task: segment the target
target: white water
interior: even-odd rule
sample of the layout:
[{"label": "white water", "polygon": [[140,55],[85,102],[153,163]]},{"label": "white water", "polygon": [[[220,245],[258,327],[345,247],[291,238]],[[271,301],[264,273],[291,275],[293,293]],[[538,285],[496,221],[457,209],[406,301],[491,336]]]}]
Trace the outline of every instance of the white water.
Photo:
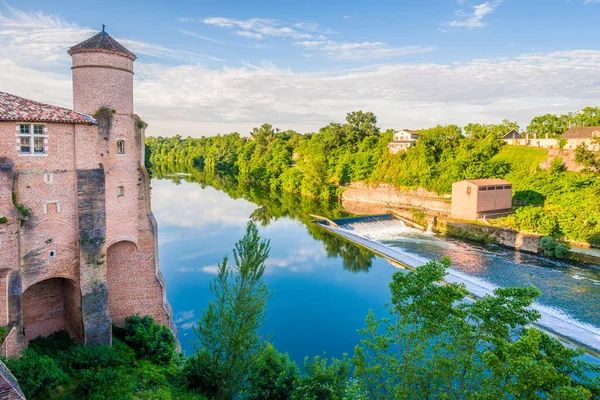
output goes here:
[{"label": "white water", "polygon": [[[340,228],[324,227],[413,268],[423,264],[432,258],[436,258],[436,254],[427,254],[427,246],[433,246],[447,251],[452,256],[452,252],[466,251],[452,242],[410,227],[400,220],[368,220],[346,224],[341,224]],[[541,318],[537,321],[537,325],[591,348],[600,351],[600,328],[595,324],[578,320],[570,315],[558,306],[550,306],[535,302],[532,307],[540,312]],[[444,281],[463,283],[472,294],[479,297],[492,293],[498,286],[481,277],[473,275],[451,267]],[[502,261],[511,263],[512,267],[531,269],[530,274],[543,273],[544,269],[528,264],[523,264],[509,260]],[[492,255],[497,256],[483,247],[470,249],[476,251],[483,257],[487,257],[486,262],[494,262]],[[406,250],[406,245],[419,246],[425,246],[419,254]],[[561,266],[560,262],[548,260],[547,266]],[[577,306],[585,306],[584,301],[585,294],[581,294],[582,304]],[[564,278],[582,279],[578,275]]]}]

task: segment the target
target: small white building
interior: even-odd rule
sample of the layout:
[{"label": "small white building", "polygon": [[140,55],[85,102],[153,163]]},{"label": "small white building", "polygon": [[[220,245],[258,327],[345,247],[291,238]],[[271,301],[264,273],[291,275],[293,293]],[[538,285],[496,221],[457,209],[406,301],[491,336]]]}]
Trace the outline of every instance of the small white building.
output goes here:
[{"label": "small white building", "polygon": [[394,133],[393,140],[388,145],[389,150],[392,154],[396,154],[402,151],[406,151],[409,147],[414,146],[419,138],[419,134],[415,131],[405,130],[401,130]]}]

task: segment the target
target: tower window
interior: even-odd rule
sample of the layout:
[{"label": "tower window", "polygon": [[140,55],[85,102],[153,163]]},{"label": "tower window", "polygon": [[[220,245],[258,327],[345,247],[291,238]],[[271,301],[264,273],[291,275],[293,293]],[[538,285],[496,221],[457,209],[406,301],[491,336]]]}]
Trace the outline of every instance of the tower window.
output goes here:
[{"label": "tower window", "polygon": [[49,257],[51,258],[55,258],[56,256],[56,250],[51,250],[49,253]]},{"label": "tower window", "polygon": [[41,155],[47,153],[47,136],[44,132],[44,125],[34,124],[21,124],[17,126],[18,135],[17,142],[17,148],[22,155]]},{"label": "tower window", "polygon": [[118,197],[124,196],[124,186],[118,186],[118,190],[117,193]]},{"label": "tower window", "polygon": [[117,140],[117,154],[124,154],[125,152],[125,141],[123,140]]}]

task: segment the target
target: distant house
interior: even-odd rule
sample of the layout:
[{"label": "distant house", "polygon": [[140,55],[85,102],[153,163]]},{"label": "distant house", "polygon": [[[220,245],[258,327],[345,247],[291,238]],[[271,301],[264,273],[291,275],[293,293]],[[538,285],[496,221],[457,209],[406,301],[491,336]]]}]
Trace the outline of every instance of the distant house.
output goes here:
[{"label": "distant house", "polygon": [[589,150],[600,150],[600,126],[594,126],[592,127],[575,127],[569,128],[559,139],[567,142],[563,144],[563,148],[568,149],[574,149],[583,143]]},{"label": "distant house", "polygon": [[513,129],[506,134],[501,138],[507,141],[510,140],[518,139],[522,139],[525,137],[515,129]]},{"label": "distant house", "polygon": [[452,186],[451,215],[452,218],[467,220],[477,220],[480,218],[486,218],[506,215],[512,212],[512,184],[506,180],[498,179],[484,179],[480,180],[464,180],[459,182],[455,182]]},{"label": "distant house", "polygon": [[393,154],[397,154],[401,151],[406,151],[409,147],[414,146],[419,138],[419,134],[415,131],[407,130],[401,130],[394,133],[393,141],[388,144],[389,151]]}]

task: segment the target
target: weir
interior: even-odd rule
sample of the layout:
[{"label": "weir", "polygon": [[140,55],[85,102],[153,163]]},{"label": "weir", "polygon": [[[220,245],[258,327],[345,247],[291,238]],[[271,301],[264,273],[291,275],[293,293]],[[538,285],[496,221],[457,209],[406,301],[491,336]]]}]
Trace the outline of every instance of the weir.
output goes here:
[{"label": "weir", "polygon": [[313,221],[321,227],[366,248],[398,265],[413,269],[433,259],[449,256],[453,263],[444,281],[464,284],[473,296],[478,297],[493,293],[497,287],[526,286],[535,285],[543,292],[532,307],[540,312],[541,316],[535,326],[584,347],[594,354],[600,353],[600,314],[596,311],[600,292],[600,272],[594,269],[575,266],[571,264],[530,254],[521,253],[495,246],[481,246],[437,235],[406,226],[404,222],[389,215],[379,215],[332,220],[338,227],[319,221]]}]

